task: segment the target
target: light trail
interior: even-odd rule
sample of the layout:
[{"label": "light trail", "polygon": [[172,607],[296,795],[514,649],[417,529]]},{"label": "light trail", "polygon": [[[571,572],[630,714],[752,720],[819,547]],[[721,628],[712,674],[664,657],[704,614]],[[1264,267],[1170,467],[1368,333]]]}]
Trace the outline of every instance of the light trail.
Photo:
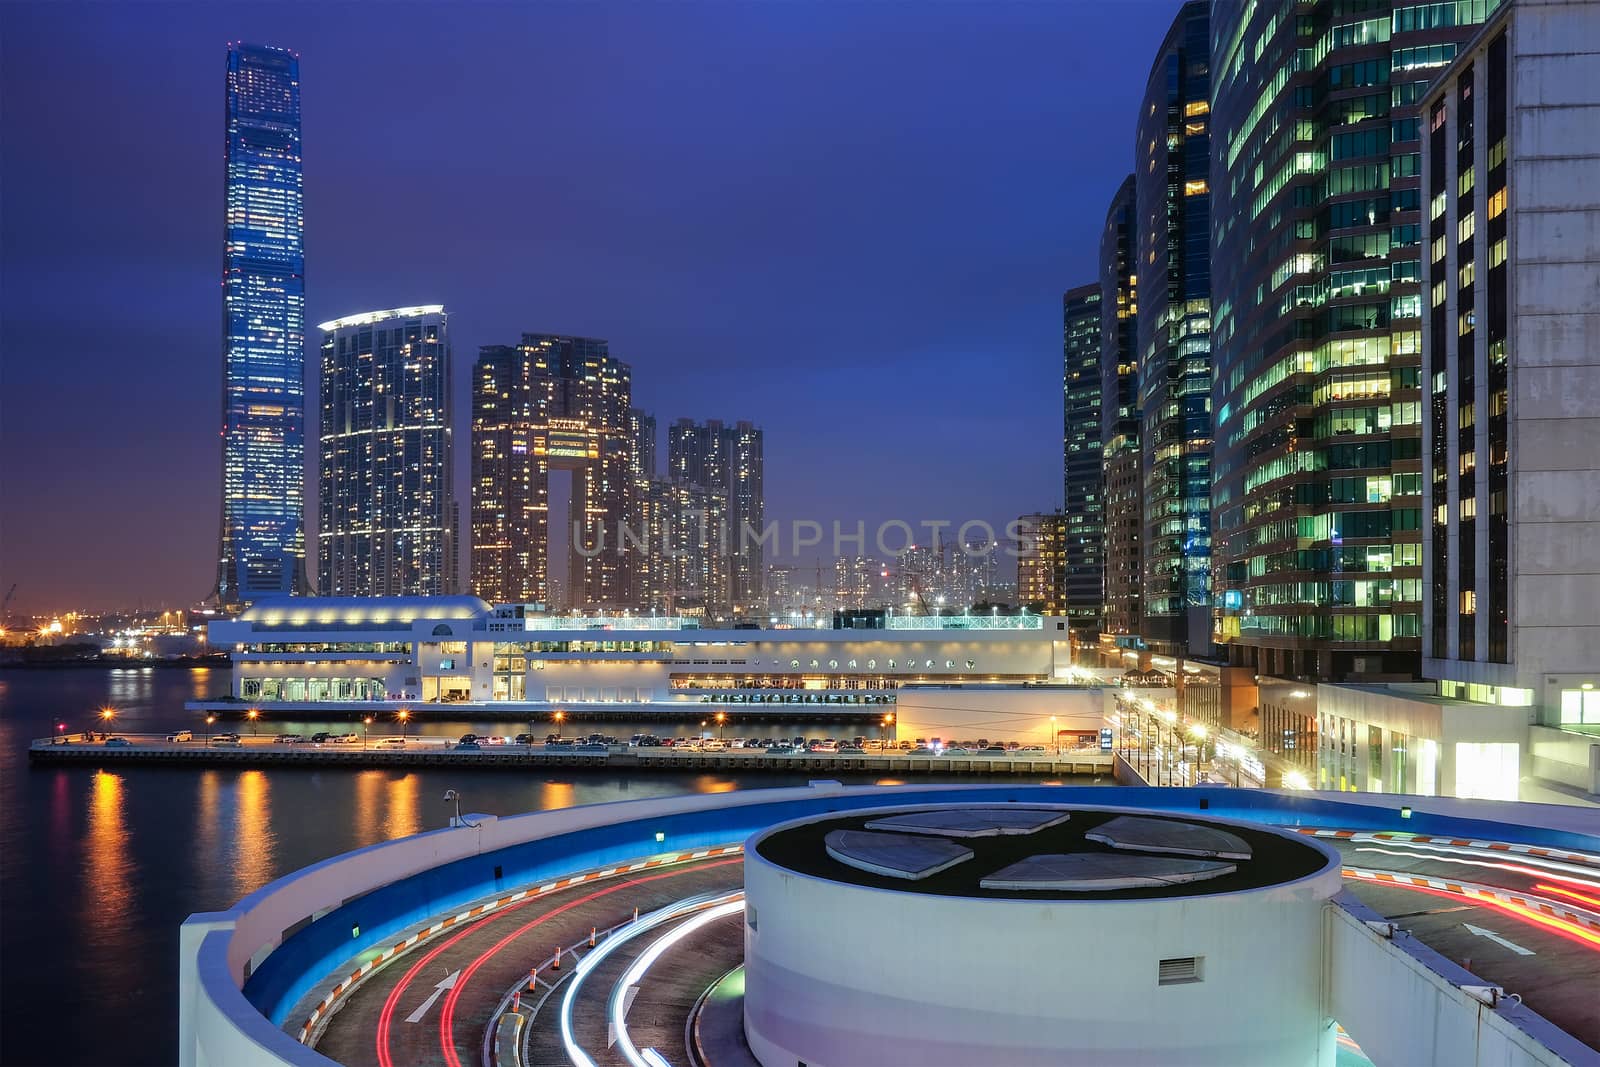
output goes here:
[{"label": "light trail", "polygon": [[620,882],[563,904],[541,915],[511,932],[482,953],[463,969],[459,978],[447,996],[440,1017],[439,1033],[442,1052],[448,1067],[463,1067],[455,1049],[453,1028],[455,1012],[463,990],[472,977],[486,962],[528,931],[567,911],[594,900],[623,890],[650,882],[676,877],[689,872],[741,863],[742,859],[730,859],[695,867],[676,870]]},{"label": "light trail", "polygon": [[692,897],[647,915],[606,941],[582,959],[570,982],[561,1002],[559,1017],[560,1036],[570,1062],[579,1067],[597,1067],[596,1063],[577,1042],[573,1030],[573,1014],[579,991],[590,973],[613,952],[629,941],[668,922],[696,911],[722,904],[743,896],[742,889],[729,893]]},{"label": "light trail", "polygon": [[1576,900],[1595,908],[1600,914],[1600,899],[1591,897],[1560,887],[1536,883],[1535,888],[1556,893]]},{"label": "light trail", "polygon": [[713,906],[681,924],[651,944],[648,949],[637,958],[614,986],[609,1005],[611,1027],[623,1055],[633,1067],[653,1067],[651,1060],[641,1053],[631,1038],[626,1021],[626,991],[641,982],[646,973],[664,953],[676,944],[711,923],[744,910],[745,905],[742,892],[739,899]]},{"label": "light trail", "polygon": [[1378,871],[1365,871],[1367,875],[1387,876],[1373,884],[1429,894],[1450,899],[1464,900],[1476,905],[1496,910],[1527,923],[1542,927],[1555,936],[1595,949],[1600,949],[1600,934],[1577,924],[1552,915],[1547,915],[1528,907],[1471,892],[1419,885],[1406,880],[1412,876],[1400,872]]},{"label": "light trail", "polygon": [[[1553,874],[1549,871],[1516,864],[1468,859],[1457,856],[1428,854],[1420,855],[1414,852],[1394,851],[1374,846],[1356,847],[1355,852],[1374,852],[1397,857],[1428,860],[1434,862],[1460,864],[1519,873],[1535,878],[1549,878],[1600,891],[1600,882],[1592,880]],[[1472,855],[1480,855],[1483,853],[1468,853]]]}]

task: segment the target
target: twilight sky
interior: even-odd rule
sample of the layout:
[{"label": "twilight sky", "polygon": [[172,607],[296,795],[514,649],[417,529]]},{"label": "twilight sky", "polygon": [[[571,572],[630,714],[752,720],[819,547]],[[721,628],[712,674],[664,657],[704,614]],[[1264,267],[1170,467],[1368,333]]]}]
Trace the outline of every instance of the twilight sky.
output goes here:
[{"label": "twilight sky", "polygon": [[[302,55],[308,325],[357,311],[442,301],[451,313],[464,489],[467,372],[480,344],[514,342],[524,330],[600,335],[633,370],[634,401],[659,417],[750,418],[765,428],[768,519],[841,521],[1008,519],[1061,503],[1061,291],[1093,279],[1104,206],[1131,165],[1135,106],[1177,0],[946,3],[244,4],[10,2],[0,5],[0,592],[19,582],[14,611],[186,605],[206,595],[214,578],[218,511],[224,63],[229,39],[291,46]],[[317,330],[308,328],[308,460],[314,456]]]}]

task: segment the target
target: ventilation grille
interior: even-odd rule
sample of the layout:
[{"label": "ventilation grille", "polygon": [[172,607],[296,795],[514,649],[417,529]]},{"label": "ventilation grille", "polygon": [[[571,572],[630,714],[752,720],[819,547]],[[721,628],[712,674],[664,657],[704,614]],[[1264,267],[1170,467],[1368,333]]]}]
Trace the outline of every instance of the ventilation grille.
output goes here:
[{"label": "ventilation grille", "polygon": [[1158,985],[1184,984],[1202,981],[1202,966],[1203,958],[1192,956],[1159,960],[1158,969]]}]

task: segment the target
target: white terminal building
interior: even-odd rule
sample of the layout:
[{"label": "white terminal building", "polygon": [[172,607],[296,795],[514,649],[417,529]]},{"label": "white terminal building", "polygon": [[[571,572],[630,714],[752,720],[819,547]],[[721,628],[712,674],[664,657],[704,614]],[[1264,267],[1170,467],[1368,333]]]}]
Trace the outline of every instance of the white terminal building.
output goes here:
[{"label": "white terminal building", "polygon": [[791,721],[819,712],[871,721],[891,717],[900,737],[982,735],[1044,742],[1093,737],[1104,723],[1103,697],[1098,688],[1069,684],[1069,641],[1064,619],[1036,616],[875,617],[870,625],[800,629],[702,629],[691,619],[662,616],[551,616],[535,605],[493,605],[472,596],[416,598],[296,598],[258,603],[235,618],[210,624],[209,643],[232,654],[231,701],[203,703],[204,708],[237,708],[240,703],[281,715],[365,712],[389,707],[448,712],[453,719],[485,714],[530,719],[565,711],[577,718],[689,718],[699,711]]}]

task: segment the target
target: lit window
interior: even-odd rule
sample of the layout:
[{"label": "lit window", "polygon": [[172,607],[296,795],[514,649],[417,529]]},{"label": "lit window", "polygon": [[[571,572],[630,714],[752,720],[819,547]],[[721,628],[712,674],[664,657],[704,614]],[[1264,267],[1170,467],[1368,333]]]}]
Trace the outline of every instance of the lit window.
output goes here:
[{"label": "lit window", "polygon": [[1192,117],[1209,113],[1209,103],[1205,100],[1198,100],[1187,103],[1184,111],[1185,117]]},{"label": "lit window", "polygon": [[1507,191],[1504,187],[1491,194],[1489,198],[1487,208],[1487,218],[1493,219],[1501,215],[1505,210],[1507,202]]},{"label": "lit window", "polygon": [[1196,180],[1187,180],[1184,184],[1184,192],[1185,196],[1201,195],[1208,192],[1208,182],[1204,179],[1198,179]]}]

